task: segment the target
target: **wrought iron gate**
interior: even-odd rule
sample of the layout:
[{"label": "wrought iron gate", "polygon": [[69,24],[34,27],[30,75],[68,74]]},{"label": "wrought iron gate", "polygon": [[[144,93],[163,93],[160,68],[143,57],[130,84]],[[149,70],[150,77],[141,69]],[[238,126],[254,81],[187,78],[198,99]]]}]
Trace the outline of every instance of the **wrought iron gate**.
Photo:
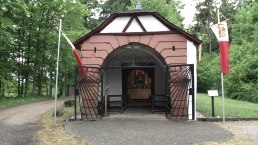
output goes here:
[{"label": "wrought iron gate", "polygon": [[85,73],[82,74],[78,73],[78,70],[82,69],[78,67],[77,67],[75,72],[76,76],[75,80],[77,80],[75,83],[76,91],[77,89],[79,94],[80,110],[82,119],[96,119],[101,117],[102,109],[102,95],[103,97],[101,86],[101,77],[100,68],[96,67],[82,67],[85,71],[86,69]]},{"label": "wrought iron gate", "polygon": [[[195,118],[195,111],[194,76],[194,64],[188,65],[172,65],[168,66],[167,70],[168,74],[168,86],[167,84],[168,92],[168,102],[166,114],[167,118],[188,118],[189,115],[192,115],[192,120],[196,119]],[[102,100],[103,93],[101,71],[101,69],[97,67],[83,67],[83,69],[87,69],[87,73],[81,76],[76,67],[76,75],[75,90],[78,90],[79,96],[80,108],[81,114],[83,119],[96,119],[102,117],[103,109],[103,98]],[[191,110],[192,114],[189,114],[189,110]],[[191,109],[188,108],[191,107]]]},{"label": "wrought iron gate", "polygon": [[[189,115],[193,115],[192,116],[193,121],[195,118],[195,109],[194,82],[194,67],[193,63],[188,65],[172,65],[168,66],[168,90],[169,94],[168,109],[165,115],[169,118],[175,117],[176,118],[188,118]],[[192,114],[189,114],[189,108],[191,105]]]}]

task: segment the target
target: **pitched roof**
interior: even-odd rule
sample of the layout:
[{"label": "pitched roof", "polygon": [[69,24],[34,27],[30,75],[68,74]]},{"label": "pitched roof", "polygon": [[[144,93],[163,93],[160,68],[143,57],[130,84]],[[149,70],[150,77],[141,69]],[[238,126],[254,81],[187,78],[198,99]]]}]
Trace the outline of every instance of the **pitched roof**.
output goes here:
[{"label": "pitched roof", "polygon": [[160,13],[155,12],[137,11],[132,11],[134,12],[118,13],[114,13],[109,16],[101,25],[94,30],[78,39],[73,43],[76,47],[80,46],[83,42],[93,35],[95,34],[104,35],[110,34],[115,35],[139,35],[158,34],[175,33],[179,33],[183,35],[189,40],[195,43],[196,44],[200,44],[202,41],[178,27],[171,23],[159,14]]}]

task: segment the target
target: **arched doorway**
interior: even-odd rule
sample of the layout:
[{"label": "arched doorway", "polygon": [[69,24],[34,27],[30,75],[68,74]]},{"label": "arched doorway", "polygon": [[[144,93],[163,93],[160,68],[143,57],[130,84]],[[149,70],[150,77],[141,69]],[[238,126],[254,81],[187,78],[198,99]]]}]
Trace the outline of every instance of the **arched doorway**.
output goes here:
[{"label": "arched doorway", "polygon": [[144,45],[140,43],[130,43],[127,45],[125,45],[115,49],[114,51],[110,53],[104,61],[102,65],[102,67],[146,67],[150,66],[161,67],[166,67],[167,65],[163,57],[157,52],[152,48],[146,45]]},{"label": "arched doorway", "polygon": [[[127,45],[123,46],[116,49],[111,53],[107,57],[102,64],[103,76],[103,83],[104,87],[109,86],[108,96],[110,97],[108,100],[110,105],[113,101],[118,103],[117,96],[121,96],[121,100],[125,101],[124,102],[122,111],[128,107],[132,107],[136,108],[143,107],[151,112],[152,102],[152,97],[157,94],[161,95],[167,95],[167,76],[166,72],[167,65],[163,57],[151,47],[138,43],[130,43]],[[111,111],[113,106],[110,106]],[[114,98],[111,97],[114,96]]]}]

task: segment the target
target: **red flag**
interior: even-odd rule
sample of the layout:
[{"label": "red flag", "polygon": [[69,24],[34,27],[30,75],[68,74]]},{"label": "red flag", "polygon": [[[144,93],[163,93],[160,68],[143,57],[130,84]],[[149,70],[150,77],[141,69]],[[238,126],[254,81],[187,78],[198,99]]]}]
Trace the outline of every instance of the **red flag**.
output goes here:
[{"label": "red flag", "polygon": [[63,35],[67,41],[70,45],[75,56],[77,63],[78,67],[79,66],[78,70],[79,68],[79,72],[81,76],[85,74],[85,73],[88,71],[82,68],[83,64],[82,60],[75,47],[65,34],[62,32]]},{"label": "red flag", "polygon": [[229,67],[229,41],[228,30],[227,23],[228,22],[225,21],[221,22],[212,26],[211,27],[218,40],[220,43],[220,59],[221,67],[221,71],[223,74],[227,74],[228,73],[230,68]]}]

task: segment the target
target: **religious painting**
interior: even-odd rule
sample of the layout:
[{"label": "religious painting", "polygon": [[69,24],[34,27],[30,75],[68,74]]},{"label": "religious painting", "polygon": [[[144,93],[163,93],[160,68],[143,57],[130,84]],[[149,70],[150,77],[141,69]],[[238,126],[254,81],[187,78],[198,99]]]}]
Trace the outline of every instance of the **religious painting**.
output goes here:
[{"label": "religious painting", "polygon": [[128,88],[135,88],[142,89],[146,88],[150,89],[151,87],[151,79],[145,71],[141,69],[135,69],[137,70],[133,70],[130,72],[130,76],[129,76],[127,81],[128,85]]}]

